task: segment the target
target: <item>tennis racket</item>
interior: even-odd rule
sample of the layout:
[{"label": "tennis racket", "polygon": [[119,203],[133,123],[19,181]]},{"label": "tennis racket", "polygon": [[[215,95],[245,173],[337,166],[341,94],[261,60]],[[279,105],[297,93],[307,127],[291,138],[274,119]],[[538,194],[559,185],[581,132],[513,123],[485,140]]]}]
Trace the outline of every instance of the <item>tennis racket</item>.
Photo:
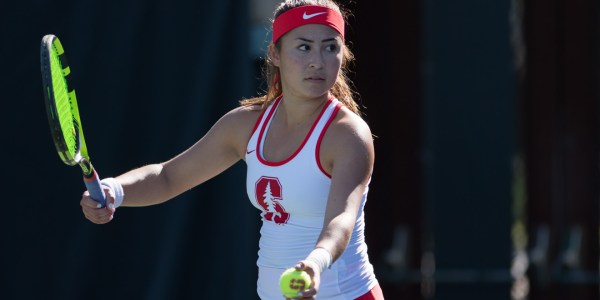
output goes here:
[{"label": "tennis racket", "polygon": [[41,50],[40,54],[43,89],[48,120],[53,142],[62,161],[69,166],[79,165],[83,172],[84,182],[92,198],[104,207],[106,203],[106,198],[100,184],[99,176],[91,164],[83,133],[75,91],[70,80],[71,72],[61,43],[58,37],[50,34],[43,37],[41,44]]}]

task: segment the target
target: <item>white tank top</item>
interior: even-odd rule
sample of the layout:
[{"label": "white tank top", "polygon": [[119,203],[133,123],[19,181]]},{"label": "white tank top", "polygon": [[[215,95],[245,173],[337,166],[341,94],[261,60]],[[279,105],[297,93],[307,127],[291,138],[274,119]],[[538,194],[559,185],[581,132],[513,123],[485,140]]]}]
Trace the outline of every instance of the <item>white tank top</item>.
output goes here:
[{"label": "white tank top", "polygon": [[[301,145],[289,158],[278,162],[268,162],[262,156],[264,142],[270,123],[281,101],[281,96],[266,109],[258,120],[248,144],[245,158],[247,165],[247,193],[252,204],[261,211],[262,223],[257,264],[259,268],[258,292],[261,299],[282,299],[278,283],[279,276],[282,272],[304,258],[313,250],[322,228],[331,181],[330,175],[326,173],[320,164],[319,155],[319,146],[325,132],[342,105],[337,99],[329,99]],[[364,237],[364,210],[368,187],[363,196],[355,225],[348,247],[330,268],[322,273],[318,299],[354,299],[364,294],[377,284],[372,266],[369,262]]]}]

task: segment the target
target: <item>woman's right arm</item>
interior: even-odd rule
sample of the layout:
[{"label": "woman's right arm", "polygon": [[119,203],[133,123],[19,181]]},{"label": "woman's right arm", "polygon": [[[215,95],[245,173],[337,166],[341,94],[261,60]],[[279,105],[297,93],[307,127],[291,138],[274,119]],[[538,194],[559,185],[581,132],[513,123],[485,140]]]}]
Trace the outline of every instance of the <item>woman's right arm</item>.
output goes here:
[{"label": "woman's right arm", "polygon": [[[123,186],[124,196],[122,206],[146,206],[162,203],[200,184],[221,173],[244,157],[247,142],[254,124],[260,112],[254,107],[241,107],[231,111],[218,120],[208,132],[203,137],[187,150],[166,162],[148,165],[129,171],[115,178]],[[114,211],[115,196],[108,189],[104,189],[107,193],[107,201],[108,205],[104,208],[97,208],[97,203],[90,198],[87,190],[83,195],[81,205],[85,216],[91,221],[99,224],[109,222],[112,218]]]}]

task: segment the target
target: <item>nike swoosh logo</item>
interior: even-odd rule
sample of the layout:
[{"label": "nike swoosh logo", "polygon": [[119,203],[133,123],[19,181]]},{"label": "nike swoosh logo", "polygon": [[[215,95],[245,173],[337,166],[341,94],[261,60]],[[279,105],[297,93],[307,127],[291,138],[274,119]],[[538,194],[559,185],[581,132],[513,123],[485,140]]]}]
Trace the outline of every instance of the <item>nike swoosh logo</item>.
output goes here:
[{"label": "nike swoosh logo", "polygon": [[308,13],[304,12],[303,17],[304,20],[307,20],[319,15],[325,14],[328,12],[321,12],[310,14],[306,14]]},{"label": "nike swoosh logo", "polygon": [[253,153],[255,150],[251,150],[249,151],[248,151],[245,153],[249,154]]}]

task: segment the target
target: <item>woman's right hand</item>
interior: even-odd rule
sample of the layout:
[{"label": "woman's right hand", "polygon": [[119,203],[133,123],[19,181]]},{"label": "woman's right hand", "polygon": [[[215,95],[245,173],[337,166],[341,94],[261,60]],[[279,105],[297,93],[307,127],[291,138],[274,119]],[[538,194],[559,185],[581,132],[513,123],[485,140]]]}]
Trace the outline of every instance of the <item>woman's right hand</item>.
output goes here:
[{"label": "woman's right hand", "polygon": [[87,219],[96,224],[104,224],[110,222],[114,217],[115,209],[114,205],[115,201],[115,197],[113,193],[110,188],[103,187],[106,197],[106,207],[99,207],[99,203],[93,200],[90,196],[89,192],[85,191],[82,196],[80,203],[84,215]]}]

